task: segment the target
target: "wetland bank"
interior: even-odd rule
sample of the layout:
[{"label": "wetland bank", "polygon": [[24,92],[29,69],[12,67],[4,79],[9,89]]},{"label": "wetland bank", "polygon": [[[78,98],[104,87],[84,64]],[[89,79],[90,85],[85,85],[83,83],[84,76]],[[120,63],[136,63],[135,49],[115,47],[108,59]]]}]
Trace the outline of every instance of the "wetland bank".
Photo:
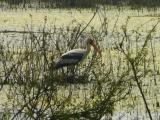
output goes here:
[{"label": "wetland bank", "polygon": [[[160,105],[159,106],[160,95],[159,87],[160,83],[159,74],[160,60],[159,56],[160,52],[160,38],[159,34],[160,28],[159,20],[160,10],[149,11],[145,8],[141,10],[132,10],[126,7],[121,10],[117,8],[100,7],[97,11],[94,9],[57,9],[39,9],[29,8],[25,10],[20,8],[16,9],[6,9],[1,10],[0,17],[0,62],[1,68],[0,72],[1,92],[0,90],[1,98],[0,102],[1,110],[0,117],[5,120],[12,119],[12,120],[29,119],[39,119],[68,120],[73,119],[96,120],[100,119],[105,115],[112,114],[114,120],[120,119],[123,120],[129,120],[133,119],[144,120],[150,119],[139,88],[140,87],[145,97],[146,102],[153,119],[159,119]],[[67,82],[65,78],[70,75],[71,68],[66,68],[56,71],[50,66],[55,63],[53,61],[63,53],[74,48],[83,48],[87,36],[93,36],[97,42],[102,51],[102,58],[96,57],[93,50],[84,62],[74,69],[74,73],[81,77],[76,78],[81,82]],[[140,86],[138,87],[137,80]]]}]

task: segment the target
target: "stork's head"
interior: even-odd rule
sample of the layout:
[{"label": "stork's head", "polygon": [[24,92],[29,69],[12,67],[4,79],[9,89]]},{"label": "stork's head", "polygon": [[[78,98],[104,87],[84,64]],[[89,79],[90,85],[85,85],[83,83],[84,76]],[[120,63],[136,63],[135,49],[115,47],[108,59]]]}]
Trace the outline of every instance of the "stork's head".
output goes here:
[{"label": "stork's head", "polygon": [[96,51],[97,52],[98,52],[101,57],[101,52],[99,48],[97,47],[94,39],[92,38],[88,38],[87,40],[87,44],[90,45],[94,46],[93,47]]}]

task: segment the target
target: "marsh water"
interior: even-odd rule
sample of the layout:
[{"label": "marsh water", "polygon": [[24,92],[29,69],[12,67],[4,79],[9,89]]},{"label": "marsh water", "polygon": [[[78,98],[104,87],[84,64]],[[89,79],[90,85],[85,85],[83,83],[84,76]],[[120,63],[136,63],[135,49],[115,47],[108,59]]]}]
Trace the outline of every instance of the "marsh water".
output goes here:
[{"label": "marsh water", "polygon": [[[82,10],[70,9],[37,9],[39,10],[31,9],[26,10],[20,9],[12,10],[0,10],[0,31],[2,34],[0,36],[4,39],[6,43],[9,42],[16,45],[20,39],[21,41],[23,37],[20,33],[11,33],[13,32],[4,33],[2,32],[9,31],[26,31],[31,30],[36,32],[40,29],[43,29],[46,18],[46,29],[51,30],[56,26],[56,28],[71,26],[74,28],[78,24],[86,24],[93,17],[94,11],[87,9]],[[99,29],[101,26],[101,16],[105,16],[108,22],[108,33],[112,33],[116,22],[116,30],[121,32],[123,26],[126,22],[127,18],[129,17],[128,27],[128,31],[131,31],[139,27],[143,31],[144,35],[152,28],[154,24],[156,24],[158,18],[160,18],[160,10],[153,11],[149,11],[145,9],[141,10],[137,10],[125,9],[121,10],[115,9],[111,9],[97,13],[93,20],[90,24],[88,30],[92,28]],[[137,103],[132,103],[130,98],[123,101],[117,103],[113,116],[113,120],[145,120],[149,119],[148,115],[144,107],[143,102],[140,96],[141,96],[137,88],[135,86],[135,91],[133,91],[133,95],[139,96]],[[158,105],[156,105],[160,100],[160,79],[157,75],[157,84],[155,87],[153,80],[150,80],[150,93],[147,97],[151,111],[153,115],[154,120],[160,120],[160,109]],[[155,44],[158,55],[160,52],[159,46],[160,40],[160,24],[157,28],[157,32],[154,37],[155,37]],[[5,88],[0,92],[1,97],[0,104],[7,104],[8,100],[7,99],[6,93],[7,88],[3,87]],[[104,43],[112,40],[109,36]],[[106,48],[105,43],[102,47]],[[159,66],[160,61],[156,62]],[[133,110],[133,106],[130,105],[135,105]]]},{"label": "marsh water", "polygon": [[[25,10],[19,9],[15,9],[17,10],[12,9],[14,10],[4,10],[6,11],[1,10],[0,17],[0,29],[3,30],[22,30],[27,29],[27,25],[32,25],[33,29],[40,28],[42,28],[44,24],[44,19],[47,18],[47,25],[46,23],[47,28],[51,28],[55,26],[58,27],[65,27],[71,25],[73,26],[78,24],[76,23],[82,24],[86,23],[90,20],[93,15],[94,11],[92,10],[87,9],[82,10],[70,9],[49,9],[51,10],[43,9],[38,10],[30,9]],[[132,30],[137,27],[143,23],[145,24],[143,27],[144,30],[149,29],[153,24],[153,22],[146,24],[149,20],[158,18],[160,14],[160,10],[154,11],[147,11],[146,9],[142,10],[129,10],[131,9],[118,10],[113,8],[113,9],[106,10],[105,12],[103,11],[96,15],[92,22],[91,22],[90,26],[94,26],[95,28],[99,28],[101,24],[101,15],[107,18],[107,20],[109,23],[108,30],[112,30],[116,20],[119,28],[124,24],[128,16],[131,18],[128,24],[129,28],[129,30]]]}]

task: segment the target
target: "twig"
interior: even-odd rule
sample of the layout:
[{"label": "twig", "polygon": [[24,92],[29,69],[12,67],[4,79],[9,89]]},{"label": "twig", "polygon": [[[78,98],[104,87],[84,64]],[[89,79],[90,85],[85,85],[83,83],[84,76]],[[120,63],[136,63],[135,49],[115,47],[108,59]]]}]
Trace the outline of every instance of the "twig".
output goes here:
[{"label": "twig", "polygon": [[73,49],[75,45],[76,44],[78,39],[80,36],[89,25],[92,21],[96,15],[98,11],[98,7],[97,6],[96,10],[93,15],[89,22],[87,23],[85,27],[81,30],[77,36],[76,35],[75,41],[71,47],[71,49]]}]

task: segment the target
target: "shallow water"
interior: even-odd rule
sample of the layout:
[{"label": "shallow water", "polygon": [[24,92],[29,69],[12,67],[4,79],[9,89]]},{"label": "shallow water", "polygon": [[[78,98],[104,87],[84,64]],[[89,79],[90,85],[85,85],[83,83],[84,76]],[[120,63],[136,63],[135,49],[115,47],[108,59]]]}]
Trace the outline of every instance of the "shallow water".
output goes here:
[{"label": "shallow water", "polygon": [[[81,24],[86,23],[90,20],[93,15],[94,12],[90,10],[83,10],[79,11],[74,9],[68,10],[64,10],[54,9],[48,10],[44,9],[36,10],[32,9],[26,10],[16,9],[18,10],[11,10],[1,11],[0,18],[0,29],[3,30],[22,30],[27,29],[27,24],[30,28],[31,24],[33,28],[43,28],[44,24],[44,20],[46,16],[47,20],[47,28],[51,28],[55,25],[57,26],[55,27],[70,26],[76,26],[78,22],[79,23]],[[112,9],[114,10],[101,11],[97,14],[91,23],[90,26],[94,26],[95,28],[99,28],[101,24],[100,18],[102,20],[102,16],[107,18],[107,19],[109,23],[108,29],[113,31],[113,26],[115,25],[115,21],[117,21],[118,30],[119,29],[121,29],[121,26],[126,23],[125,22],[127,17],[130,16],[130,20],[128,24],[128,29],[132,30],[143,23],[145,23],[151,19],[156,19],[160,17],[156,15],[160,15],[160,11],[152,12],[154,11],[149,12],[146,10],[142,11],[144,12],[139,12],[135,10],[127,10],[119,11],[116,9]],[[143,26],[143,29],[148,29],[155,23],[153,22]],[[118,17],[118,22],[117,20]]]}]

